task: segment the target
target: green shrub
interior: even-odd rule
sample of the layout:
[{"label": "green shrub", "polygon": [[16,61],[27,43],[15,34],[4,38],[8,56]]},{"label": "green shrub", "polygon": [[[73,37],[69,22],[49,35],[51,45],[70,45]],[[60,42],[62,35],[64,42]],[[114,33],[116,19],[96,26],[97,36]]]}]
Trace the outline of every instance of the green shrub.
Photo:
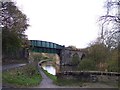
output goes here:
[{"label": "green shrub", "polygon": [[77,65],[78,64],[80,59],[78,54],[76,53],[75,53],[72,58],[72,63],[73,65]]},{"label": "green shrub", "polygon": [[107,67],[108,71],[113,72],[118,72],[119,70],[118,61],[116,60],[112,60],[108,61],[108,69]]},{"label": "green shrub", "polygon": [[81,70],[96,70],[96,65],[94,60],[87,59],[83,59],[80,63],[78,67],[80,71]]}]

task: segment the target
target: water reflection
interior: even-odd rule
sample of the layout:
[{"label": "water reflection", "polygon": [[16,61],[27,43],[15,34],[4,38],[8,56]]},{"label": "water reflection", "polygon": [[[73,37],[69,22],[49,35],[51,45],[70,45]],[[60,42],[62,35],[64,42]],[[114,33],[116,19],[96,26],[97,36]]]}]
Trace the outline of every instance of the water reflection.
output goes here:
[{"label": "water reflection", "polygon": [[55,67],[54,67],[51,65],[43,64],[42,67],[44,70],[47,70],[47,72],[53,75],[56,75],[56,71]]},{"label": "water reflection", "polygon": [[47,70],[47,72],[53,75],[56,75],[56,73],[59,73],[63,71],[79,71],[79,70],[78,66],[63,66],[55,65],[53,66],[52,64],[48,63],[43,63],[42,66],[43,69],[46,70]]}]

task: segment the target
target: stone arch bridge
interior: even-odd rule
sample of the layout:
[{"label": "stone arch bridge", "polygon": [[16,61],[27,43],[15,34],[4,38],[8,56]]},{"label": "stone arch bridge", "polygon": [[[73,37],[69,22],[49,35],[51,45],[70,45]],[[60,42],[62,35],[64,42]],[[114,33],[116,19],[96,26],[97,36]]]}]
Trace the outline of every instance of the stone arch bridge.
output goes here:
[{"label": "stone arch bridge", "polygon": [[73,60],[74,56],[78,56],[77,57],[76,59],[79,60],[76,62],[79,62],[75,64],[78,64],[85,56],[85,52],[84,52],[80,50],[75,50],[68,48],[64,48],[63,50],[62,48],[61,56],[62,54],[62,58],[61,65],[73,65]]},{"label": "stone arch bridge", "polygon": [[72,59],[75,54],[79,57],[79,61],[80,63],[80,59],[81,61],[84,56],[85,56],[85,52],[84,52],[80,50],[73,50],[69,48],[67,48],[63,45],[61,45],[51,42],[36,40],[30,40],[30,50],[33,52],[47,53],[51,53],[58,54],[60,58],[60,65],[72,65]]}]

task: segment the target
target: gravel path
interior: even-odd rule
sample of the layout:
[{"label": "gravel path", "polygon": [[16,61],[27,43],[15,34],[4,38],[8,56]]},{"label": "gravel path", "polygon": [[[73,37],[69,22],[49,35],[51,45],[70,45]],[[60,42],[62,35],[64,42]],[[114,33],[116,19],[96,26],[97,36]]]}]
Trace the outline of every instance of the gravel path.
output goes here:
[{"label": "gravel path", "polygon": [[22,66],[27,65],[25,64],[11,64],[9,65],[3,65],[2,67],[2,71],[9,69],[10,69]]},{"label": "gravel path", "polygon": [[59,88],[59,86],[53,84],[53,82],[50,78],[45,75],[45,74],[41,69],[40,67],[39,70],[39,71],[43,79],[42,80],[39,86],[37,87],[40,88]]}]

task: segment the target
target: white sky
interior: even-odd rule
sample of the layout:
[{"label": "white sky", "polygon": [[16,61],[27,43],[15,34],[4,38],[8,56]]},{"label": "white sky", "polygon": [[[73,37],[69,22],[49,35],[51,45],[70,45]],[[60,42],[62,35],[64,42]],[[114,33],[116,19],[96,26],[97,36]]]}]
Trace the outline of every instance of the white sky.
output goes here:
[{"label": "white sky", "polygon": [[83,48],[87,47],[90,42],[94,40],[95,40],[98,35],[99,28],[98,25],[97,21],[100,16],[103,15],[104,7],[103,9],[104,1],[106,0],[13,0],[17,2],[17,4],[20,8],[27,16],[29,19],[29,24],[31,25],[26,32],[27,35],[29,40],[40,40],[53,42],[58,44],[67,46],[72,45],[76,46],[78,48]]}]

